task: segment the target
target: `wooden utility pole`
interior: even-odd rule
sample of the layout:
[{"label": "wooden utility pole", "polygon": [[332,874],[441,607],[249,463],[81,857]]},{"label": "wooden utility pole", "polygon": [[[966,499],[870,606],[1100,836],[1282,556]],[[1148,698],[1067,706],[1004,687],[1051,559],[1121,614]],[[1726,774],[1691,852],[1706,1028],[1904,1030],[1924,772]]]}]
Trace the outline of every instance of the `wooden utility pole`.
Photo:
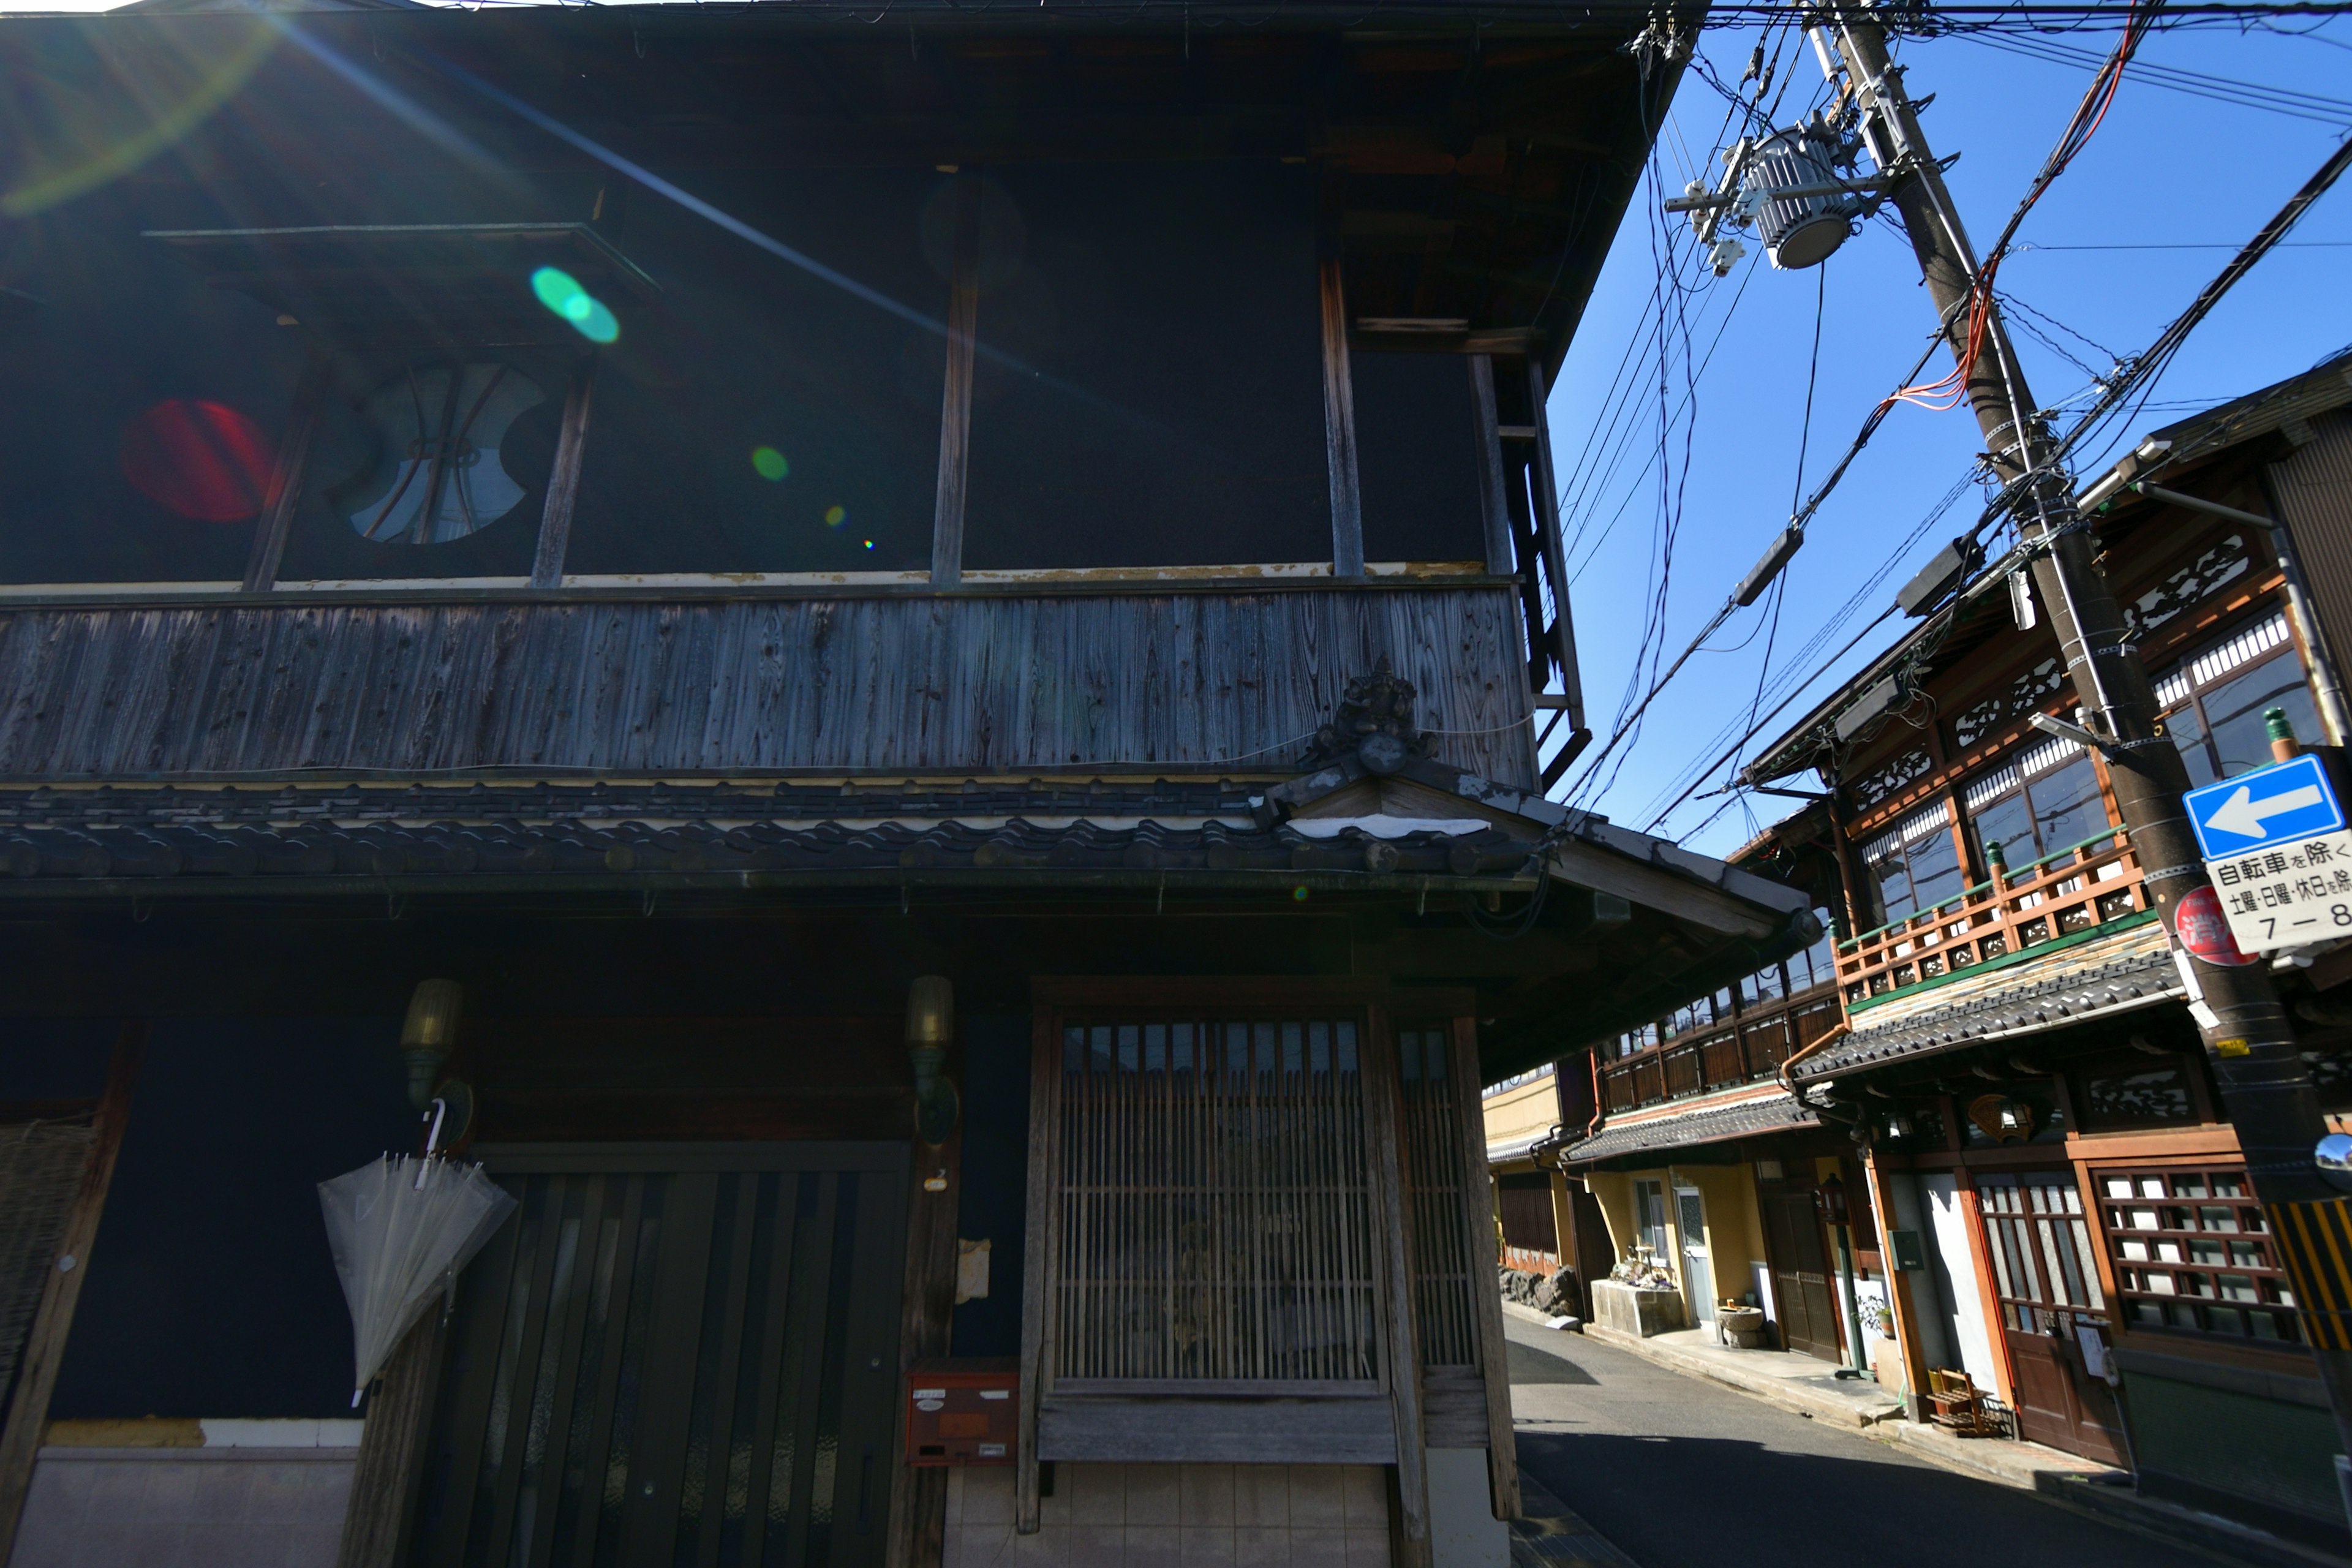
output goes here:
[{"label": "wooden utility pole", "polygon": [[[2019,533],[2033,557],[2034,582],[2060,642],[2087,728],[2100,740],[2127,837],[2168,931],[2174,931],[2179,900],[2208,882],[2181,799],[2189,784],[2177,748],[2158,723],[2159,710],[2114,592],[2096,562],[2094,536],[2074,505],[2074,481],[2031,395],[1993,298],[1972,301],[1979,265],[1877,24],[1852,12],[1831,12],[1812,31],[1829,68],[1832,52],[1862,115],[1866,146],[1884,174],[1957,360],[1967,369],[1967,388],[1997,478],[2013,489]],[[2352,1207],[2321,1179],[2313,1151],[2328,1129],[2266,964],[2216,966],[2189,953],[2173,944],[2202,994],[2201,1034],[2254,1189],[2270,1219],[2343,1441],[2352,1452],[2352,1277],[2340,1245],[2293,1245],[2294,1237],[2352,1238]],[[2337,1474],[2352,1513],[2352,1466],[2339,1454]],[[1970,360],[1971,314],[1976,316],[1974,361]]]}]

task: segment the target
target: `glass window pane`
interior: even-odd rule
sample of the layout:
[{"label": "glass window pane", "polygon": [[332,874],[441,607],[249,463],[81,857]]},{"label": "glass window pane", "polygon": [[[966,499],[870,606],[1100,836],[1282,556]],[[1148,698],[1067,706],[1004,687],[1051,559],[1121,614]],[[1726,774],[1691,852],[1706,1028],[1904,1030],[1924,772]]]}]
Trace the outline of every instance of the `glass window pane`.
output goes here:
[{"label": "glass window pane", "polygon": [[1979,864],[1989,864],[1988,856],[1991,845],[2000,844],[2006,864],[2013,869],[2022,868],[2040,856],[2032,832],[2032,812],[2021,791],[2001,796],[1970,813],[1970,826]]},{"label": "glass window pane", "polygon": [[2219,776],[2202,721],[2195,702],[2186,702],[2162,716],[2165,728],[2180,753],[2192,787],[2200,787],[2218,781]]},{"label": "glass window pane", "polygon": [[1942,828],[1917,838],[1906,847],[1916,908],[1928,908],[1958,894],[1968,883],[1951,832]]},{"label": "glass window pane", "polygon": [[2026,787],[2043,857],[2080,842],[2111,824],[2099,791],[2095,767],[2087,755],[2078,756],[2058,768],[2027,782]]},{"label": "glass window pane", "polygon": [[2263,718],[2264,710],[2273,706],[2284,708],[2299,739],[2312,743],[2325,739],[2296,651],[2291,645],[2206,692],[2200,699],[2222,777],[2272,761]]},{"label": "glass window pane", "polygon": [[1865,858],[1881,924],[1905,918],[1916,909],[1903,847],[1898,840]]}]

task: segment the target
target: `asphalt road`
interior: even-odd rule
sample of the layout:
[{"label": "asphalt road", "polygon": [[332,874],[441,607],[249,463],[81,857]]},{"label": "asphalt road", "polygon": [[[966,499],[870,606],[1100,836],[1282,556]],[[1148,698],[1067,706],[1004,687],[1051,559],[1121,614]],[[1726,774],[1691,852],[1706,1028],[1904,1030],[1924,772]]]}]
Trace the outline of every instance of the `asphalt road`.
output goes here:
[{"label": "asphalt road", "polygon": [[2014,1489],[1953,1473],[1859,1434],[1780,1410],[1731,1389],[1667,1371],[1621,1350],[1506,1317],[1520,1464],[1641,1566],[1654,1568],[2214,1568],[2214,1558],[2075,1514]]}]

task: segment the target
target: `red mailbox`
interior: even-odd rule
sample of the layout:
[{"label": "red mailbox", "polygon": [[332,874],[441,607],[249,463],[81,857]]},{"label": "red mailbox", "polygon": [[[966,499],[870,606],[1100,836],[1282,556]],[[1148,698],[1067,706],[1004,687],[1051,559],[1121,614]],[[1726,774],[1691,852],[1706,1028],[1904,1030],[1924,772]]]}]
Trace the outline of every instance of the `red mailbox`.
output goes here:
[{"label": "red mailbox", "polygon": [[908,1372],[906,1460],[911,1467],[1010,1464],[1013,1458],[1018,1425],[1018,1362],[1009,1358],[949,1358],[917,1361]]}]

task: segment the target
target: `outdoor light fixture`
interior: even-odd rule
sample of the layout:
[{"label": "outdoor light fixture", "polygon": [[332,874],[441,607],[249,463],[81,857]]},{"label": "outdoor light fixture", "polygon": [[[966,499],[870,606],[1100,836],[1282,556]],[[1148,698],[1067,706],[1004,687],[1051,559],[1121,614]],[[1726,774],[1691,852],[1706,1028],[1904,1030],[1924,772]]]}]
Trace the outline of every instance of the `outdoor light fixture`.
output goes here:
[{"label": "outdoor light fixture", "polygon": [[1816,1191],[1816,1200],[1822,1213],[1831,1225],[1843,1226],[1848,1223],[1849,1212],[1844,1184],[1841,1177],[1833,1174],[1823,1180]]},{"label": "outdoor light fixture", "polygon": [[434,1097],[436,1075],[452,1052],[463,1001],[463,991],[458,982],[446,979],[428,979],[418,984],[411,998],[401,1037],[401,1051],[407,1068],[409,1100],[419,1112],[428,1109]]},{"label": "outdoor light fixture", "polygon": [[960,1097],[954,1085],[944,1075],[946,1050],[953,1032],[953,994],[951,982],[945,976],[929,975],[915,978],[908,992],[906,1037],[915,1080],[917,1133],[927,1146],[942,1146],[956,1129],[960,1117]]}]

